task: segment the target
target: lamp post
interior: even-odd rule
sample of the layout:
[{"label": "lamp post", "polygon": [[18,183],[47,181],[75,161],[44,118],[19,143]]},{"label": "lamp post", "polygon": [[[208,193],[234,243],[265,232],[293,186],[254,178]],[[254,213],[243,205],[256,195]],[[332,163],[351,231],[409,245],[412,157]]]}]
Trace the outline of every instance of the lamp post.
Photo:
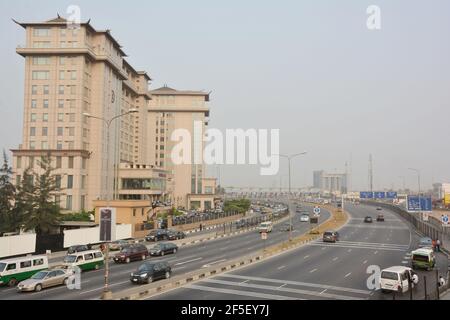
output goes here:
[{"label": "lamp post", "polygon": [[[283,157],[288,159],[288,169],[289,183],[288,187],[289,193],[288,197],[290,197],[291,191],[291,160],[295,158],[296,157],[303,155],[306,155],[307,153],[305,150],[304,152],[290,155],[279,154],[279,156]],[[289,219],[290,223],[289,234],[289,241],[291,241],[292,235],[292,210],[289,210]]]},{"label": "lamp post", "polygon": [[[412,168],[408,168],[408,169],[417,173],[418,177],[418,186],[419,202],[419,206],[420,210],[422,208],[421,203],[421,173],[419,169]],[[421,210],[418,211],[421,212]]]},{"label": "lamp post", "polygon": [[[84,116],[88,118],[92,118],[100,120],[104,122],[106,126],[107,130],[106,145],[107,165],[106,180],[107,196],[106,197],[107,207],[111,206],[110,205],[111,198],[109,182],[110,168],[110,157],[109,153],[110,145],[110,131],[111,125],[113,121],[119,118],[133,113],[137,113],[139,111],[136,109],[130,109],[128,112],[118,115],[110,119],[107,119],[100,117],[93,116],[88,113],[83,113]],[[112,299],[112,293],[109,288],[109,242],[106,242],[105,245],[105,267],[104,284],[104,288],[101,299]],[[115,171],[112,178],[115,180]]]}]

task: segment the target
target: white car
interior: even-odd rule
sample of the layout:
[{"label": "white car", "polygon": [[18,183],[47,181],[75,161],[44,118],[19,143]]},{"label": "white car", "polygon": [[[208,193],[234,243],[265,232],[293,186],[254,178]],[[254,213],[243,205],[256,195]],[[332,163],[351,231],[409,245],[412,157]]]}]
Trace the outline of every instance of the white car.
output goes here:
[{"label": "white car", "polygon": [[309,215],[305,214],[302,214],[300,218],[300,221],[303,222],[309,222]]},{"label": "white car", "polygon": [[409,284],[411,283],[413,288],[418,285],[419,279],[417,275],[411,268],[403,266],[395,266],[388,268],[381,271],[380,281],[379,281],[382,292],[393,292],[402,293],[406,292],[410,289]]}]

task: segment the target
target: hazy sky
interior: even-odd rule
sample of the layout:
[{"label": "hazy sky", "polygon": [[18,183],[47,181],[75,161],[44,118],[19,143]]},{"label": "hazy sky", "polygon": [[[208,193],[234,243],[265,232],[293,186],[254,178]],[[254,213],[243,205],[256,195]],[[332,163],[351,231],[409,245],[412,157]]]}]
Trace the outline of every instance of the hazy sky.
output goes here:
[{"label": "hazy sky", "polygon": [[[406,184],[415,189],[418,181],[408,167],[422,169],[423,187],[431,187],[431,182],[450,181],[450,0],[418,1],[409,0],[247,1],[98,1],[30,1],[0,1],[0,65],[3,75],[0,79],[0,146],[7,149],[19,146],[22,136],[24,59],[15,53],[16,46],[25,43],[24,30],[12,22],[11,18],[21,21],[42,21],[55,17],[57,12],[64,16],[68,5],[80,5],[83,22],[91,18],[91,24],[98,29],[109,29],[123,46],[130,63],[138,69],[148,71],[154,79],[153,89],[165,84],[178,89],[211,90],[211,128],[279,128],[281,132],[281,153],[294,153],[307,150],[309,155],[293,161],[293,186],[312,185],[312,170],[344,171],[346,161],[352,157],[353,189],[368,189],[368,157],[372,152],[374,161],[374,184],[376,188],[401,187],[401,176],[406,176]],[[230,186],[279,186],[279,176],[259,177],[259,166],[222,166],[222,184]],[[381,7],[381,30],[371,31],[366,28],[367,7],[373,4]],[[286,174],[286,162],[282,162],[281,176]]]}]

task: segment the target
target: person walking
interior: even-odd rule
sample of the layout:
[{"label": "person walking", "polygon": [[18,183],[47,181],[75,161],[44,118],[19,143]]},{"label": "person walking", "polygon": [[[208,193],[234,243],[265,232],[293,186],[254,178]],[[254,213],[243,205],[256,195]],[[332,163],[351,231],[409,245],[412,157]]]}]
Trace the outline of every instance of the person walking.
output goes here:
[{"label": "person walking", "polygon": [[432,241],[432,249],[435,253],[436,249],[436,241],[434,238]]},{"label": "person walking", "polygon": [[439,239],[437,239],[436,242],[436,251],[439,252],[440,252],[440,249],[441,243]]}]

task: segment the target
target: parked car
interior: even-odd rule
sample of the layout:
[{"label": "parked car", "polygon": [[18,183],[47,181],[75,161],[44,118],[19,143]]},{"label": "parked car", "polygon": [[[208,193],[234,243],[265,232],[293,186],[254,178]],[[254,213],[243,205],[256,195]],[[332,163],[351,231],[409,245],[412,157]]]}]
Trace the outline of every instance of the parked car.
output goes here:
[{"label": "parked car", "polygon": [[147,236],[145,238],[146,241],[155,241],[153,242],[164,240],[168,240],[168,236],[167,231],[166,229],[154,229],[156,230],[151,230]]},{"label": "parked car", "polygon": [[110,244],[110,250],[113,251],[122,250],[122,248],[130,244],[129,243],[129,242],[125,240],[118,240],[111,243]]},{"label": "parked car", "polygon": [[403,266],[394,266],[389,268],[388,268],[381,271],[379,282],[380,286],[382,292],[392,292],[403,293],[409,291],[409,284],[411,283],[413,288],[419,283],[419,278],[415,272],[411,268]]},{"label": "parked car", "polygon": [[429,237],[424,237],[419,240],[418,248],[433,248],[432,239]]},{"label": "parked car", "polygon": [[72,254],[74,253],[87,251],[91,250],[90,246],[86,245],[73,245],[68,248],[67,254]]},{"label": "parked car", "polygon": [[170,228],[167,232],[168,240],[176,240],[183,239],[187,236],[186,235],[184,232],[176,230],[171,230]]},{"label": "parked car", "polygon": [[377,222],[384,222],[385,221],[384,216],[383,214],[378,214],[377,218]]},{"label": "parked car", "polygon": [[17,290],[20,292],[25,292],[34,291],[38,292],[45,288],[62,285],[66,285],[69,277],[72,274],[66,270],[62,269],[52,269],[54,270],[47,269],[36,273],[30,278],[21,282],[17,286]]},{"label": "parked car", "polygon": [[281,226],[280,231],[290,231],[294,230],[294,228],[292,224],[288,223],[285,223]]},{"label": "parked car", "polygon": [[131,273],[130,277],[130,281],[135,284],[150,283],[155,280],[162,279],[167,279],[171,277],[172,271],[170,265],[166,262],[153,261],[151,262],[146,262],[139,266],[139,267],[135,272]]},{"label": "parked car", "polygon": [[116,254],[114,258],[114,262],[119,263],[129,263],[132,261],[141,260],[145,260],[149,255],[149,253],[145,245],[139,244],[132,244],[134,245],[130,245],[123,247],[120,253]]},{"label": "parked car", "polygon": [[323,235],[323,242],[331,242],[335,243],[335,242],[339,241],[339,233],[337,231],[333,231],[331,230],[329,231],[325,231]]},{"label": "parked car", "polygon": [[310,218],[308,214],[302,214],[300,218],[300,221],[303,222],[309,222],[309,220]]},{"label": "parked car", "polygon": [[367,223],[372,223],[373,221],[372,217],[368,216],[367,215],[364,219],[364,222]]},{"label": "parked car", "polygon": [[153,256],[163,256],[166,254],[172,253],[174,254],[178,251],[178,247],[176,244],[172,243],[159,243],[149,250],[150,255]]}]

